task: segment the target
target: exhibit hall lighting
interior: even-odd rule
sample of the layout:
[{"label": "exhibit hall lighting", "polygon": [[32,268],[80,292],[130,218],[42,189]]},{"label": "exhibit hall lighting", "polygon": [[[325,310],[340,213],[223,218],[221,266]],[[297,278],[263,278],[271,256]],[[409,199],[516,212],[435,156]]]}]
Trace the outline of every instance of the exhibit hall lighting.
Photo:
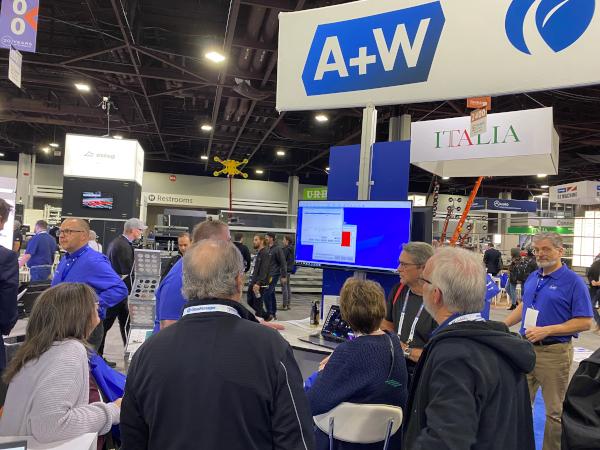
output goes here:
[{"label": "exhibit hall lighting", "polygon": [[442,180],[448,180],[451,178],[449,177],[442,177]]},{"label": "exhibit hall lighting", "polygon": [[330,167],[326,167],[325,169],[328,173],[330,171]]},{"label": "exhibit hall lighting", "polygon": [[0,157],[4,157],[6,155],[4,153],[0,152]]},{"label": "exhibit hall lighting", "polygon": [[277,156],[285,156],[285,151],[281,150],[279,150],[276,152]]},{"label": "exhibit hall lighting", "polygon": [[115,139],[122,140],[123,138],[123,136],[118,134],[117,134],[112,137]]},{"label": "exhibit hall lighting", "polygon": [[75,83],[75,87],[78,91],[83,92],[90,92],[91,89],[89,85],[84,83]]},{"label": "exhibit hall lighting", "polygon": [[201,126],[201,130],[207,132],[211,131],[214,128],[209,124],[204,124]]},{"label": "exhibit hall lighting", "polygon": [[55,142],[53,142],[48,145],[53,148],[58,148],[59,146],[59,144]]},{"label": "exhibit hall lighting", "polygon": [[205,57],[211,61],[215,63],[220,63],[222,62],[226,59],[224,55],[216,51],[210,51],[205,54]]},{"label": "exhibit hall lighting", "polygon": [[547,174],[537,174],[537,178],[543,178],[547,177]]},{"label": "exhibit hall lighting", "polygon": [[543,189],[548,189],[549,187],[549,185],[541,185],[540,187]]},{"label": "exhibit hall lighting", "polygon": [[51,147],[46,146],[44,147],[41,148],[41,149],[43,152],[47,154],[48,152],[49,154],[50,148]]},{"label": "exhibit hall lighting", "polygon": [[255,172],[256,174],[260,174],[259,175],[264,173],[265,172],[261,169],[256,169]]},{"label": "exhibit hall lighting", "polygon": [[206,155],[201,155],[201,160],[208,160],[208,156]]},{"label": "exhibit hall lighting", "polygon": [[315,116],[315,120],[318,122],[323,123],[328,121],[329,119],[327,118],[329,117],[324,114],[318,114]]}]

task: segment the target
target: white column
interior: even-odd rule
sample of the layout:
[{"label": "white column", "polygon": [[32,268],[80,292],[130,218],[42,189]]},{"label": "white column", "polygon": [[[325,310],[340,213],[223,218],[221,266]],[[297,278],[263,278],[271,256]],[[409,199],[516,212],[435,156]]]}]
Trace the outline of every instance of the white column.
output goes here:
[{"label": "white column", "polygon": [[288,179],[288,209],[287,228],[294,228],[296,223],[296,216],[298,211],[299,189],[299,176],[290,176]]},{"label": "white column", "polygon": [[17,168],[17,179],[16,200],[17,204],[22,204],[25,209],[31,209],[33,206],[33,193],[34,181],[35,159],[35,155],[31,155],[23,153],[19,153],[19,160]]}]

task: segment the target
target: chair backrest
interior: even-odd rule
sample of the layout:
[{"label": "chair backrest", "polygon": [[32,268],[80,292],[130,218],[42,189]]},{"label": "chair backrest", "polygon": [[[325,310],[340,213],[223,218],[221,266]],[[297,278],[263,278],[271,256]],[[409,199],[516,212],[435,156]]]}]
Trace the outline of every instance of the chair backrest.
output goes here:
[{"label": "chair backrest", "polygon": [[395,434],[401,426],[403,415],[402,408],[396,406],[375,404],[357,404],[344,402],[328,412],[314,417],[313,419],[318,428],[325,433],[329,435],[329,426],[330,418],[334,417],[334,438],[340,441],[352,443],[366,444],[379,442],[385,439],[390,420],[393,420],[393,424],[391,434]]}]

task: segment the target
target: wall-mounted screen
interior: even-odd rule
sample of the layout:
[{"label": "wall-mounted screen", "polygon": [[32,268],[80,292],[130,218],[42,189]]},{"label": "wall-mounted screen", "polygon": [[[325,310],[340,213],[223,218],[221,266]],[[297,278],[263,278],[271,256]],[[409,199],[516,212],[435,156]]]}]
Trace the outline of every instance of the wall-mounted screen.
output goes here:
[{"label": "wall-mounted screen", "polygon": [[349,269],[394,272],[398,265],[398,258],[403,244],[410,241],[411,215],[411,201],[299,201],[296,234],[296,262],[301,265],[313,267],[335,267]]},{"label": "wall-mounted screen", "polygon": [[94,192],[82,192],[82,205],[84,208],[95,209],[113,209],[114,202],[114,198],[112,193],[96,191]]}]

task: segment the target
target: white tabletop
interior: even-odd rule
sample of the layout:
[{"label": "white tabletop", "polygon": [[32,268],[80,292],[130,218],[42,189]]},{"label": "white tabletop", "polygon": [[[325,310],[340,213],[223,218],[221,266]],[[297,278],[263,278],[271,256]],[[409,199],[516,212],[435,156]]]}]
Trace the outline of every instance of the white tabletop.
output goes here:
[{"label": "white tabletop", "polygon": [[280,334],[287,340],[293,349],[322,354],[330,354],[333,350],[302,341],[298,338],[303,337],[319,332],[321,328],[321,325],[317,326],[310,326],[307,318],[303,320],[297,320],[285,321],[279,322],[286,327],[284,330],[280,330]]},{"label": "white tabletop", "polygon": [[19,441],[27,440],[27,450],[96,450],[97,446],[97,433],[87,433],[72,439],[55,443],[44,444],[40,443],[30,436],[28,437],[20,437],[16,436],[0,437],[0,444],[4,444]]}]

